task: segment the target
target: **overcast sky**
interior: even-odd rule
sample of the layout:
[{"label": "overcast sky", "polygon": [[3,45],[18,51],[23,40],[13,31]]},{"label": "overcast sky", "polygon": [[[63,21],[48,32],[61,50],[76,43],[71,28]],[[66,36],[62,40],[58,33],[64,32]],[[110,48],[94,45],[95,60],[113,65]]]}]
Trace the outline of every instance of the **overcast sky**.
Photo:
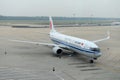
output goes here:
[{"label": "overcast sky", "polygon": [[120,18],[120,0],[0,0],[0,15],[11,16],[51,16],[49,15],[54,16],[66,16],[64,17],[68,16],[85,17],[111,17]]}]

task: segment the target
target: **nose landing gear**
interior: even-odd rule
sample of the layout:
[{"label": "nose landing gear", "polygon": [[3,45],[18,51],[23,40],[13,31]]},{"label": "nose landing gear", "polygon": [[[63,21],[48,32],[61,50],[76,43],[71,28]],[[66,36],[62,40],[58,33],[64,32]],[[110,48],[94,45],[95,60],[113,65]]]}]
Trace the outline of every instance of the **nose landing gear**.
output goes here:
[{"label": "nose landing gear", "polygon": [[94,63],[94,60],[92,59],[88,62],[93,63]]},{"label": "nose landing gear", "polygon": [[97,58],[92,58],[88,61],[91,63],[94,63],[94,60],[97,60]]}]

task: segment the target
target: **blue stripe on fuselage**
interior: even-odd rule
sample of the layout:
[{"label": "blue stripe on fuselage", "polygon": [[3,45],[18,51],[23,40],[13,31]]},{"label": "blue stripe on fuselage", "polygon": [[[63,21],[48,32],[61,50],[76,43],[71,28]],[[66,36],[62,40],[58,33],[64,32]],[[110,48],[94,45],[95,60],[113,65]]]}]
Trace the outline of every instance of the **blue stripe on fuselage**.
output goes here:
[{"label": "blue stripe on fuselage", "polygon": [[68,44],[67,43],[54,38],[51,38],[52,41],[53,39],[53,41],[58,43],[61,44],[62,44],[69,47],[82,51],[90,53],[95,53],[93,54],[97,53],[93,51],[88,50],[90,51],[83,49],[81,49],[75,46]]}]

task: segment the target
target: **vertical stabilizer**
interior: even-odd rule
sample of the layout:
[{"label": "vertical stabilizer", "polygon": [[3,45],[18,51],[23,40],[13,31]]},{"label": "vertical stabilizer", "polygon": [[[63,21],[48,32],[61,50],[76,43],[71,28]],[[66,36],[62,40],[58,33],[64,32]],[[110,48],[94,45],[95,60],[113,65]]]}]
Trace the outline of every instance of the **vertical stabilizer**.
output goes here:
[{"label": "vertical stabilizer", "polygon": [[50,30],[53,32],[57,31],[54,29],[53,20],[52,22],[52,17],[49,17],[50,23]]}]

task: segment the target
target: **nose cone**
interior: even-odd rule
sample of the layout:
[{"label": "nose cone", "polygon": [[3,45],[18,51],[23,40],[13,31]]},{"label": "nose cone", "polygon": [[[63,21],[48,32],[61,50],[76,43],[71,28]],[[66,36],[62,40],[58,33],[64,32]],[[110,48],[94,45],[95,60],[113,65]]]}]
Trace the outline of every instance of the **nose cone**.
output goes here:
[{"label": "nose cone", "polygon": [[99,57],[103,54],[100,52],[94,55],[97,57]]}]

